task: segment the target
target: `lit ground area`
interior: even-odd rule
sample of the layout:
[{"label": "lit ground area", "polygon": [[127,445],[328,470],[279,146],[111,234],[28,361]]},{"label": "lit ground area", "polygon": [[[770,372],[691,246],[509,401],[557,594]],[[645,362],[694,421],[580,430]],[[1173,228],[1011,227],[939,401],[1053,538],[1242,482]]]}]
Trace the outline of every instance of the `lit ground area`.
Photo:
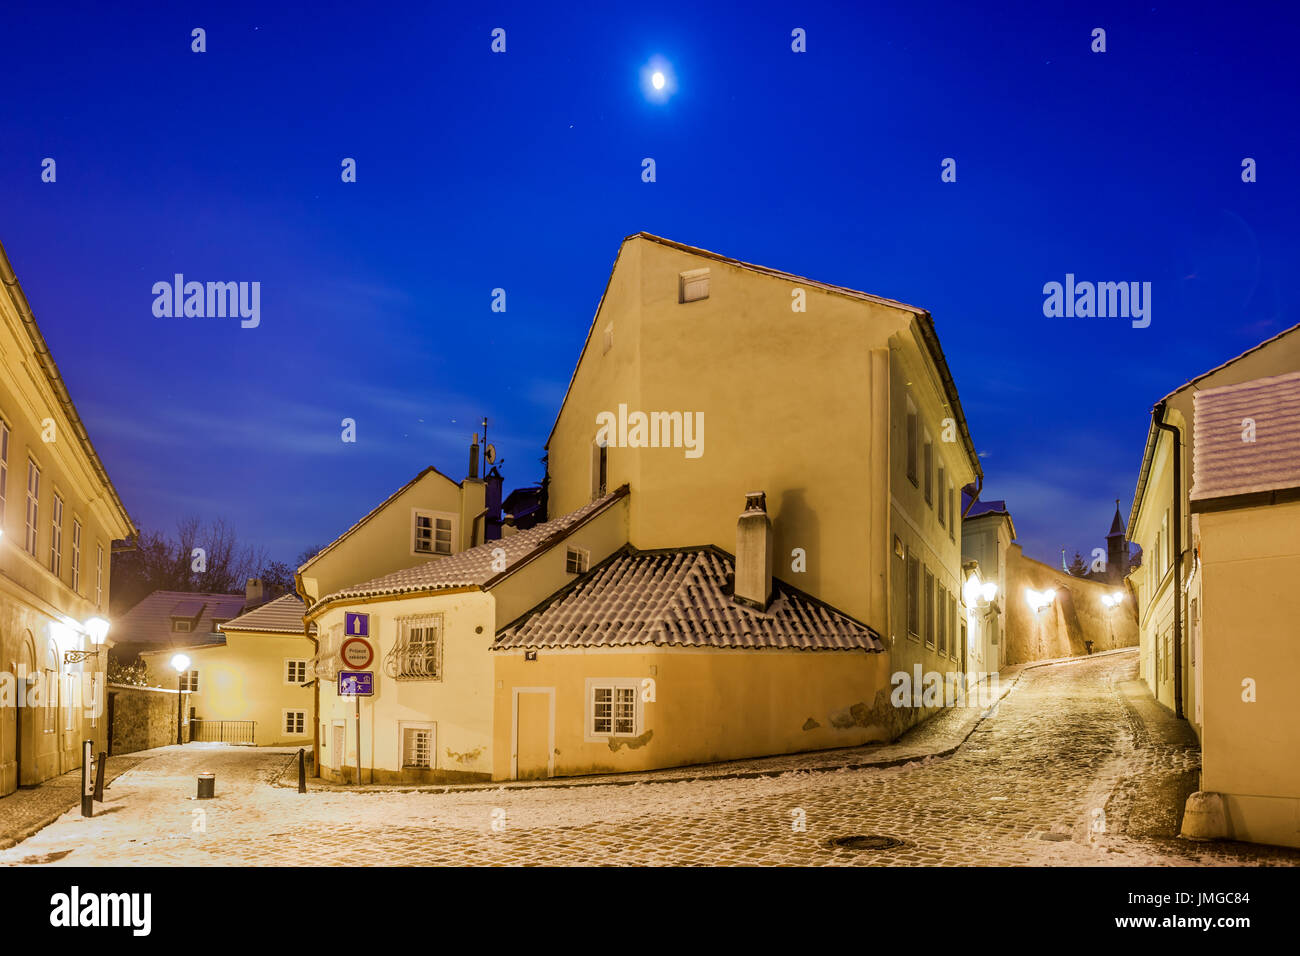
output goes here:
[{"label": "lit ground area", "polygon": [[[440,793],[298,792],[275,784],[292,752],[190,745],[162,750],[117,779],[91,822],[73,810],[33,837],[0,853],[0,863],[58,865],[437,865],[441,864],[1042,865],[1262,864],[1296,865],[1300,852],[1227,843],[1193,844],[1172,836],[1181,799],[1194,784],[1199,754],[1182,726],[1143,698],[1132,679],[1135,655],[1123,654],[1027,670],[1001,704],[952,755],[889,768],[823,772],[788,772],[768,778],[654,782],[651,776],[632,786],[595,786]],[[204,769],[217,774],[217,799],[194,801],[195,774]],[[831,841],[852,836],[889,838],[897,844],[842,848]]]}]

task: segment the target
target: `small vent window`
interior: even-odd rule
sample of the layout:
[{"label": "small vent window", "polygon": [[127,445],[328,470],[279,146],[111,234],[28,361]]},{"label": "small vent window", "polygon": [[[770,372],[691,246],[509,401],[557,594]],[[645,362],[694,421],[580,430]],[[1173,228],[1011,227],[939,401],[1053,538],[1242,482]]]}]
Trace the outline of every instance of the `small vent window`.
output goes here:
[{"label": "small vent window", "polygon": [[568,548],[566,556],[566,571],[571,574],[578,574],[585,573],[589,567],[589,551],[584,549],[572,548]]},{"label": "small vent window", "polygon": [[679,302],[684,303],[705,299],[709,297],[710,289],[710,272],[708,268],[684,271],[679,276]]}]

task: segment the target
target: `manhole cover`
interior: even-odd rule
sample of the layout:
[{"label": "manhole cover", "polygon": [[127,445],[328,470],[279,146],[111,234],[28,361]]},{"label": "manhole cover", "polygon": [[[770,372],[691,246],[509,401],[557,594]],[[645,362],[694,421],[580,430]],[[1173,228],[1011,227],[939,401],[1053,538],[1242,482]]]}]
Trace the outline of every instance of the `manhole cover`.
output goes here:
[{"label": "manhole cover", "polygon": [[903,841],[891,837],[879,835],[853,835],[835,838],[829,841],[830,845],[836,847],[855,850],[883,850],[892,849],[903,845]]}]

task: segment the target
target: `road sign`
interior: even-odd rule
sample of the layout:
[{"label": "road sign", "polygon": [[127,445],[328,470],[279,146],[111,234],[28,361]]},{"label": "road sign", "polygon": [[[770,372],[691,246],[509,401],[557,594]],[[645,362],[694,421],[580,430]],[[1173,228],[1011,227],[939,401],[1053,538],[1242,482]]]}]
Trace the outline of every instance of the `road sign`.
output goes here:
[{"label": "road sign", "polygon": [[349,696],[353,697],[370,696],[374,695],[373,672],[369,671],[340,671],[338,678],[338,692],[340,696]]},{"label": "road sign", "polygon": [[369,614],[361,612],[345,612],[345,637],[369,637]]},{"label": "road sign", "polygon": [[373,647],[366,639],[353,637],[346,640],[342,643],[340,650],[340,657],[346,667],[359,671],[367,669],[374,659]]}]

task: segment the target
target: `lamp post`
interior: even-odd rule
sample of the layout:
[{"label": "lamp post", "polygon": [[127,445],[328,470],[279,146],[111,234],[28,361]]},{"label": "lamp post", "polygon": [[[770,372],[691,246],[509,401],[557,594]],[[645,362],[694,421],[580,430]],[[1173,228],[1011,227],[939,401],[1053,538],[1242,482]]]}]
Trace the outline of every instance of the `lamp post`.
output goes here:
[{"label": "lamp post", "polygon": [[188,670],[191,662],[189,656],[183,653],[177,653],[170,659],[170,664],[178,672],[178,706],[177,745],[183,745],[183,707],[185,674]]}]

